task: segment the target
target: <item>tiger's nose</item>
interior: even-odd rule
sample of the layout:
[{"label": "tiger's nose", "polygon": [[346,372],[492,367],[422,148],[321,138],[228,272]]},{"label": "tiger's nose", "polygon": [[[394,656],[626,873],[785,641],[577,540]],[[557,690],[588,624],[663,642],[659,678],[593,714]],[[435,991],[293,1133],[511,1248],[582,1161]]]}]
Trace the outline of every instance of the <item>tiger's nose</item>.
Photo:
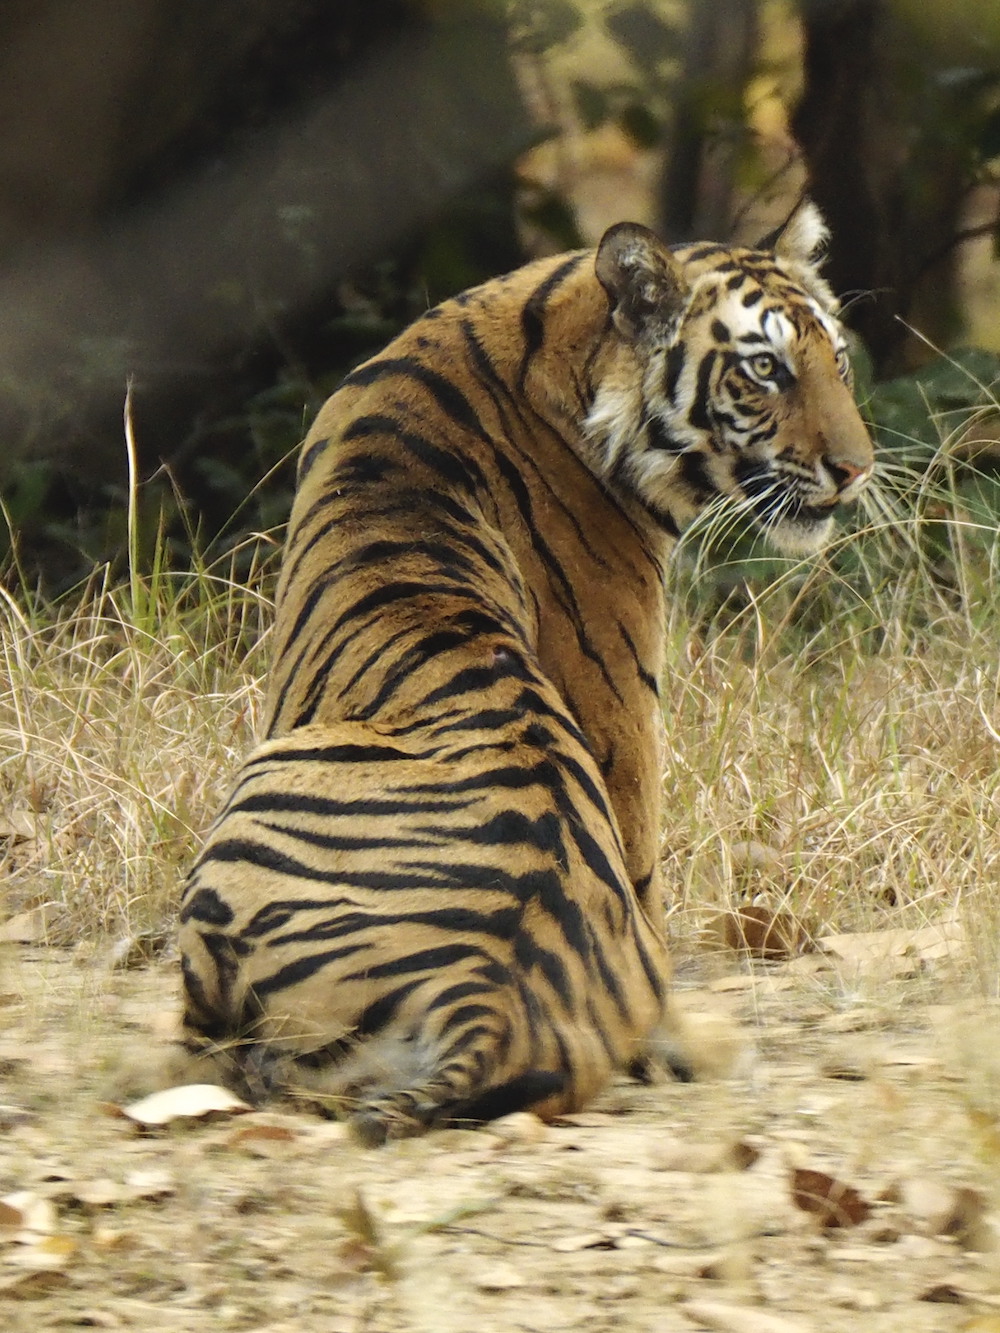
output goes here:
[{"label": "tiger's nose", "polygon": [[839,493],[845,492],[857,482],[864,479],[871,472],[871,464],[860,465],[848,459],[832,459],[828,458],[823,461]]}]

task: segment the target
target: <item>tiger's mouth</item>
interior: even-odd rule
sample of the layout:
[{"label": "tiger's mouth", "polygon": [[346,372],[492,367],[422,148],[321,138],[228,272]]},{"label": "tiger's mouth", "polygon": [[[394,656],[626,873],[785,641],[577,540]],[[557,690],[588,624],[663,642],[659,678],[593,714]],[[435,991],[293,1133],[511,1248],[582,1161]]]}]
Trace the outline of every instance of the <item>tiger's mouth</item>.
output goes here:
[{"label": "tiger's mouth", "polygon": [[815,552],[825,544],[832,531],[839,497],[818,504],[803,494],[802,480],[760,467],[740,469],[737,475],[737,482],[748,503],[749,511],[757,524],[776,548],[791,554],[805,554]]}]

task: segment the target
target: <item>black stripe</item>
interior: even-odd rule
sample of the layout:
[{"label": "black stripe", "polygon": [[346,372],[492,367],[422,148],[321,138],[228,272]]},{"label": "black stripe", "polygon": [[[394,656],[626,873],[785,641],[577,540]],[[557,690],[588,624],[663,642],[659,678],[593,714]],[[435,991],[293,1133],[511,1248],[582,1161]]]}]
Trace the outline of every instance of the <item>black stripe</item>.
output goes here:
[{"label": "black stripe", "polygon": [[319,457],[324,451],[329,443],[328,438],[322,438],[304,444],[299,457],[296,476],[296,484],[300,485]]},{"label": "black stripe", "polygon": [[266,940],[267,947],[274,948],[302,942],[319,943],[357,934],[365,930],[381,932],[398,927],[421,925],[459,934],[475,933],[492,939],[507,940],[514,935],[523,913],[523,906],[516,904],[488,912],[477,912],[471,909],[452,907],[406,913],[366,912],[359,910],[348,911],[301,929],[293,930]]},{"label": "black stripe", "polygon": [[530,362],[543,345],[545,330],[545,306],[552,293],[577,269],[587,256],[586,252],[578,252],[565,259],[525,300],[521,314],[521,328],[524,345],[517,380],[517,391],[523,394]]},{"label": "black stripe", "polygon": [[305,911],[329,911],[337,904],[329,898],[321,899],[292,898],[273,900],[257,911],[240,932],[241,938],[259,939],[272,931],[277,930],[288,924],[299,913]]},{"label": "black stripe", "polygon": [[681,456],[681,468],[684,481],[693,492],[696,503],[705,503],[716,494],[716,489],[710,478],[704,457],[701,453],[689,452]]},{"label": "black stripe", "polygon": [[561,1000],[568,1002],[572,1000],[572,989],[568,973],[561,956],[543,947],[536,938],[523,932],[518,934],[514,942],[514,952],[517,965],[530,982],[532,973],[536,968],[546,980]]},{"label": "black stripe", "polygon": [[254,983],[253,991],[258,999],[300,983],[331,963],[355,954],[362,948],[368,947],[362,944],[353,944],[335,949],[301,957]]},{"label": "black stripe", "polygon": [[216,890],[202,886],[184,904],[179,915],[180,924],[192,919],[214,926],[228,926],[234,921],[234,911],[221,897]]},{"label": "black stripe", "polygon": [[[323,884],[331,884],[345,889],[358,888],[389,892],[396,890],[438,889],[448,884],[447,875],[452,867],[433,864],[433,873],[420,874],[414,869],[401,873],[382,868],[366,871],[344,869],[328,871],[309,865],[286,854],[276,852],[271,846],[246,839],[227,839],[211,845],[206,851],[200,865],[204,866],[213,862],[232,863],[242,862],[273,873]],[[485,867],[472,867],[479,875],[491,877],[484,887],[496,887],[497,872]]]},{"label": "black stripe", "polygon": [[403,1002],[417,989],[426,982],[424,978],[406,980],[393,990],[382,995],[362,1009],[352,1025],[352,1036],[363,1038],[371,1036],[378,1032],[393,1020]]},{"label": "black stripe", "polygon": [[[665,424],[661,418],[654,414],[647,420],[646,433],[646,439],[648,447],[660,451],[675,454],[682,453],[687,446],[684,442],[678,440],[669,434]],[[625,462],[623,467],[627,468],[630,461],[624,453],[621,457]]]},{"label": "black stripe", "polygon": [[642,683],[658,698],[660,693],[660,683],[652,673],[646,668],[641,660],[635,643],[625,626],[622,622],[618,621],[617,626],[620,636],[626,645],[635,665],[638,676]]},{"label": "black stripe", "polygon": [[468,944],[450,943],[435,946],[409,954],[405,953],[381,963],[373,963],[359,971],[343,975],[341,979],[344,983],[360,980],[375,979],[410,972],[440,972],[474,957],[481,952],[477,947]]},{"label": "black stripe", "polygon": [[413,379],[425,388],[445,414],[458,425],[484,439],[488,438],[483,430],[476,412],[461,390],[443,375],[412,358],[392,358],[384,357],[372,361],[354,371],[345,379],[344,384],[356,387],[366,387],[382,379],[398,376]]},{"label": "black stripe", "polygon": [[670,347],[665,358],[664,377],[664,390],[666,395],[671,402],[675,400],[679,381],[686,361],[686,348],[683,342],[677,342]]},{"label": "black stripe", "polygon": [[709,430],[712,424],[709,412],[711,378],[719,353],[712,349],[703,356],[698,368],[696,396],[689,413],[689,422],[696,427]]},{"label": "black stripe", "polygon": [[536,1105],[563,1091],[568,1083],[567,1073],[542,1070],[532,1070],[517,1076],[472,1099],[445,1107],[443,1113],[449,1122],[472,1124],[486,1122]]},{"label": "black stripe", "polygon": [[495,988],[480,981],[466,980],[455,984],[438,993],[428,1004],[428,1012],[431,1013],[462,1000],[491,993]]},{"label": "black stripe", "polygon": [[425,436],[404,428],[397,419],[386,415],[367,415],[358,418],[347,427],[341,439],[346,442],[375,435],[387,435],[404,446],[409,453],[437,473],[443,480],[459,486],[467,492],[473,493],[487,485],[486,478],[473,458],[460,456],[434,443]]}]

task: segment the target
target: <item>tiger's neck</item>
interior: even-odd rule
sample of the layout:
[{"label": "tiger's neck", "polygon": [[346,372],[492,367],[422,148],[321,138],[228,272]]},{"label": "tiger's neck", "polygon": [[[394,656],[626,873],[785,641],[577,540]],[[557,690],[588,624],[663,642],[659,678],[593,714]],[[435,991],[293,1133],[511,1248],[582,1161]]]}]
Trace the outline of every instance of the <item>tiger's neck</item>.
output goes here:
[{"label": "tiger's neck", "polygon": [[[305,445],[279,599],[269,711],[271,731],[297,726],[383,700],[385,716],[408,708],[425,665],[438,651],[470,651],[481,666],[505,639],[535,654],[558,689],[584,713],[586,691],[605,689],[595,662],[627,644],[653,680],[662,662],[664,561],[673,535],[611,477],[600,432],[587,425],[596,400],[629,377],[631,352],[609,329],[606,297],[593,275],[592,255],[537,264],[437,308],[350,376],[322,410]],[[378,673],[391,657],[395,676],[385,692]],[[283,663],[300,665],[284,683]]]}]

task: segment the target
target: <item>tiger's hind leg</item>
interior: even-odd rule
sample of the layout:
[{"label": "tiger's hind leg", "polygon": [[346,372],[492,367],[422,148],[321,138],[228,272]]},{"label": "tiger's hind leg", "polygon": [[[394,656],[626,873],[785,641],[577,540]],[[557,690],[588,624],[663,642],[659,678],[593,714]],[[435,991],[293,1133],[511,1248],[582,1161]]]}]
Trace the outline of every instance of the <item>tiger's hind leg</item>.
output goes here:
[{"label": "tiger's hind leg", "polygon": [[424,1025],[407,1036],[379,1034],[360,1047],[350,1069],[345,1069],[342,1102],[354,1135],[366,1146],[376,1146],[388,1140],[418,1135],[436,1125],[462,1123],[475,1124],[558,1097],[570,1080],[567,1072],[525,1069],[520,1060],[512,1058],[512,1048],[516,1043],[509,1017],[492,1006],[480,1002],[451,1012],[442,1032],[428,1032]]},{"label": "tiger's hind leg", "polygon": [[524,1073],[464,1101],[433,1100],[434,1088],[414,1089],[372,1098],[360,1105],[350,1118],[351,1129],[360,1143],[367,1147],[380,1146],[388,1140],[419,1135],[433,1126],[447,1125],[473,1127],[516,1111],[537,1107],[562,1093],[568,1082],[566,1074],[541,1070]]}]

